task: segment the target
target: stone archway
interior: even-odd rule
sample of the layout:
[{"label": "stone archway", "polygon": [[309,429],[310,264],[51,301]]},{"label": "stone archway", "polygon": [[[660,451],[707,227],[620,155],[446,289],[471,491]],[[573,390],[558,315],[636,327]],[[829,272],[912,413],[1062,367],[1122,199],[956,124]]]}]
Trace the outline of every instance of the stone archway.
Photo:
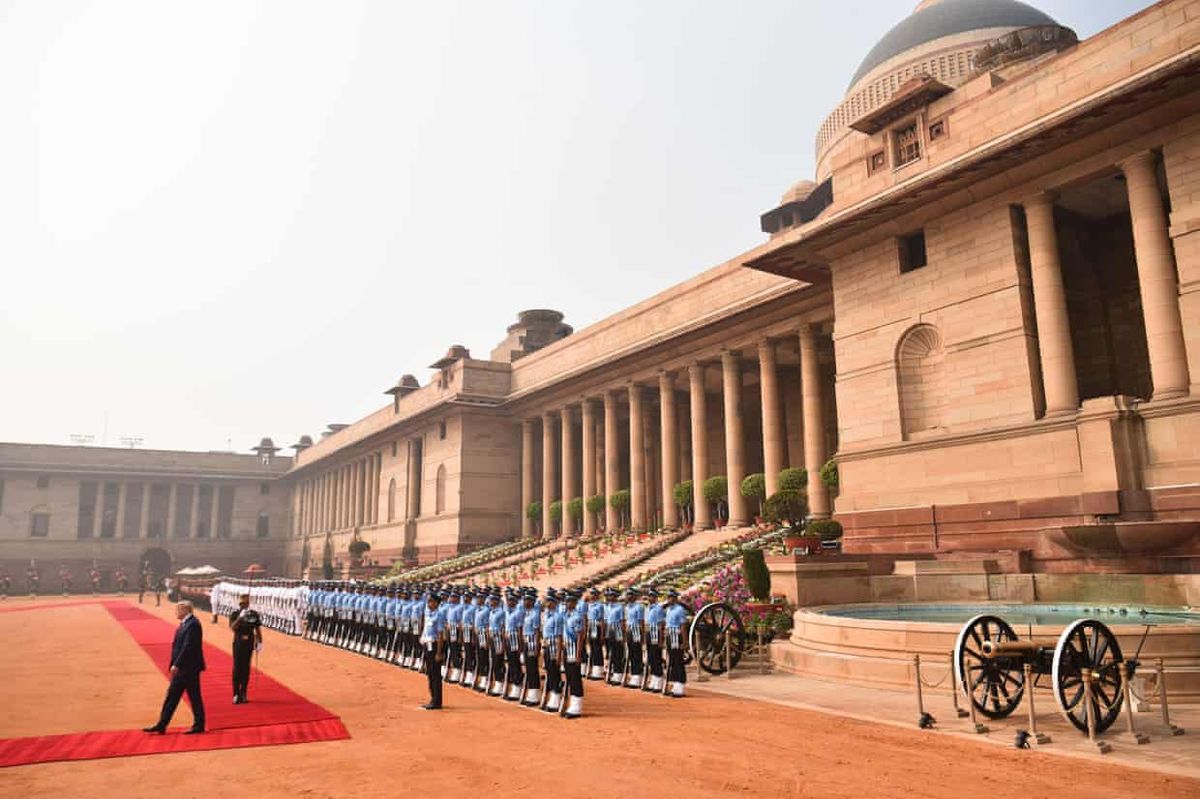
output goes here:
[{"label": "stone archway", "polygon": [[152,572],[159,578],[163,578],[172,575],[172,557],[165,549],[154,547],[145,551],[140,559],[142,573],[148,570]]}]

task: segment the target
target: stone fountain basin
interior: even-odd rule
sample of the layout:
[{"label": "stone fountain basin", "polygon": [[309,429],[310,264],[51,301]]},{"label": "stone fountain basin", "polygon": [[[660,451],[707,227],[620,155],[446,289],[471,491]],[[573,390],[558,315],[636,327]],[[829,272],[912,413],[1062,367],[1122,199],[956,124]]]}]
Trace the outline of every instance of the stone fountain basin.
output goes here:
[{"label": "stone fountain basin", "polygon": [[1112,522],[1086,525],[1066,526],[1049,530],[1048,535],[1051,541],[1077,553],[1088,554],[1152,554],[1172,549],[1187,544],[1200,533],[1200,521],[1140,521]]}]

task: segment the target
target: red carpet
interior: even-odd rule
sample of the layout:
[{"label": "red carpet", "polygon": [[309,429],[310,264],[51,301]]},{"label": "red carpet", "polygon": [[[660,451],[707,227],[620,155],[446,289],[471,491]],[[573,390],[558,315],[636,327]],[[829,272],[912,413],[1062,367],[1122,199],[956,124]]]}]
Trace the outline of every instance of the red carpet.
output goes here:
[{"label": "red carpet", "polygon": [[[206,643],[204,650],[207,668],[201,680],[209,732],[195,737],[177,734],[191,724],[191,716],[184,700],[173,721],[179,725],[163,736],[148,735],[138,730],[110,731],[0,739],[0,767],[69,760],[81,760],[138,755],[299,743],[350,738],[338,717],[256,670],[252,673],[248,705],[232,705],[232,656]],[[174,625],[121,600],[100,602],[129,633],[166,675]],[[147,698],[148,724],[162,701],[163,695]],[[59,605],[41,606],[45,608],[63,607]]]}]

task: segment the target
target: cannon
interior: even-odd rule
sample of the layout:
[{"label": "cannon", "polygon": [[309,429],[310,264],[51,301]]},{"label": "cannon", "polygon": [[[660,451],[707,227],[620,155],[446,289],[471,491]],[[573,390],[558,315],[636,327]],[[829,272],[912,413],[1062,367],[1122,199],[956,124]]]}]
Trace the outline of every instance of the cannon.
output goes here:
[{"label": "cannon", "polygon": [[[1084,669],[1093,673],[1092,701],[1096,732],[1101,733],[1116,721],[1122,706],[1122,665],[1128,666],[1130,680],[1137,666],[1137,659],[1124,660],[1116,637],[1106,625],[1093,619],[1079,619],[1069,624],[1062,632],[1053,648],[1028,640],[1021,640],[1009,624],[997,616],[982,614],[968,620],[957,637],[952,662],[961,689],[978,712],[991,719],[1005,718],[1017,709],[1027,688],[1036,688],[1044,676],[1048,677],[1059,708],[1073,726],[1085,733],[1088,729],[1083,680]],[[1025,664],[1029,666],[1034,685],[1026,686]]]},{"label": "cannon", "polygon": [[699,668],[710,674],[718,676],[737,666],[746,650],[747,638],[743,622],[739,614],[732,605],[722,602],[712,602],[705,605],[695,613],[688,628],[689,635],[684,662],[689,664],[694,660],[698,660]]}]

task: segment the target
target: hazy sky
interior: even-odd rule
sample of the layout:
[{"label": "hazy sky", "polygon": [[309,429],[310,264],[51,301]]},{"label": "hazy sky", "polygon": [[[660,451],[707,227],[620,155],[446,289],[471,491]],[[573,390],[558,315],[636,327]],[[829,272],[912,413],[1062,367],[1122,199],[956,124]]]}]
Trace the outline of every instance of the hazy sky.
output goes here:
[{"label": "hazy sky", "polygon": [[[427,381],[429,365],[455,342],[486,358],[520,308],[557,307],[578,329],[760,243],[758,219],[795,180],[813,176],[813,136],[870,46],[916,5],[916,0],[707,0],[549,0],[257,2],[0,1],[0,440],[69,443],[70,434],[143,437],[145,447],[246,450],[265,434],[284,447],[332,422],[352,422],[389,401],[381,392],[405,372]],[[1084,38],[1149,4],[1135,0],[1039,0],[1038,5]]]}]

